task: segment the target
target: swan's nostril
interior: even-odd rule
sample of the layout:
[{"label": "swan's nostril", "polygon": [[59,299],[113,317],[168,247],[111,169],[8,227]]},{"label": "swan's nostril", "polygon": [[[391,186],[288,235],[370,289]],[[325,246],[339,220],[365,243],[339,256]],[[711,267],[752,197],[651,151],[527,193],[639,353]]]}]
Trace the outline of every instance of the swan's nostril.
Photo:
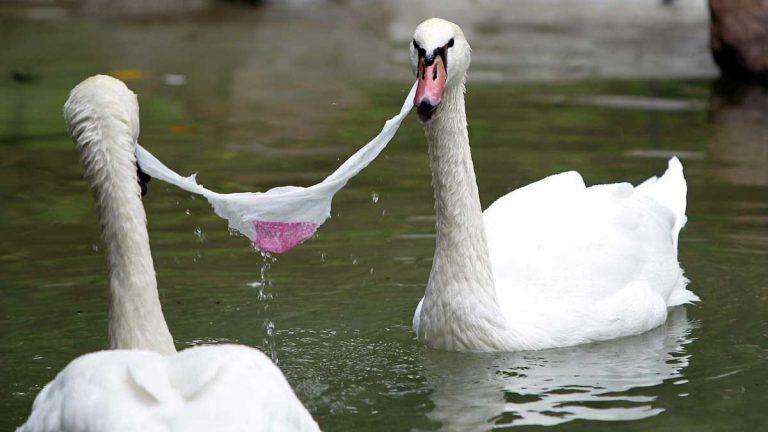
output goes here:
[{"label": "swan's nostril", "polygon": [[427,99],[424,99],[418,104],[417,109],[418,111],[427,112],[433,111],[436,107],[436,105],[431,102],[431,101]]},{"label": "swan's nostril", "polygon": [[435,103],[429,98],[423,98],[416,107],[419,121],[423,124],[427,124],[431,121],[434,114],[439,103]]}]

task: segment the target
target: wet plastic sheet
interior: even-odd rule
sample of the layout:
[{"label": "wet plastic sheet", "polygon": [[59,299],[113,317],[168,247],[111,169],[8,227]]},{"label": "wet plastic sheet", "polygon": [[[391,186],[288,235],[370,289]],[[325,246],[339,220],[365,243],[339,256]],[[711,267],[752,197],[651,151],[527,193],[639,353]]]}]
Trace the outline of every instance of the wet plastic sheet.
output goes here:
[{"label": "wet plastic sheet", "polygon": [[183,177],[166,166],[139,144],[136,151],[137,161],[142,171],[154,178],[170,183],[187,191],[204,196],[212,206],[217,215],[229,221],[229,227],[248,237],[259,250],[274,253],[284,253],[313,236],[316,231],[330,215],[332,198],[346,183],[374,160],[393,137],[403,120],[411,109],[416,85],[415,83],[404,102],[399,114],[387,121],[379,134],[348,159],[335,171],[321,182],[309,187],[286,186],[274,188],[265,192],[219,193],[210,190],[197,183],[195,174]]}]

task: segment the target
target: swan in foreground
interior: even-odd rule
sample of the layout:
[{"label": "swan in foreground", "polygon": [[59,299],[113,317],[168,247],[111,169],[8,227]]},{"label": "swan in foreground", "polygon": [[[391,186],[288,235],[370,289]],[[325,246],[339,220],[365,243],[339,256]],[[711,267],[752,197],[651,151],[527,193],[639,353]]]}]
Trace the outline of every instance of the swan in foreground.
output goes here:
[{"label": "swan in foreground", "polygon": [[459,26],[434,17],[417,26],[410,49],[411,63],[418,81],[414,102],[427,139],[436,209],[436,250],[425,295],[417,307],[412,323],[418,339],[432,348],[460,351],[517,351],[569,346],[642,333],[663,324],[669,308],[699,299],[686,288],[687,281],[677,261],[677,237],[686,220],[685,212],[687,187],[680,162],[673,157],[664,176],[652,178],[637,187],[624,183],[586,187],[579,173],[568,172],[548,177],[505,195],[482,212],[470,153],[464,98],[466,73],[470,63],[470,48]]},{"label": "swan in foreground", "polygon": [[198,346],[177,353],[160,305],[141,196],[146,178],[137,169],[135,152],[139,129],[137,97],[119,80],[105,76],[94,76],[74,87],[64,108],[64,115],[86,170],[86,179],[95,199],[107,251],[109,275],[109,302],[108,345],[111,350],[83,355],[73,361],[37,395],[29,420],[17,430],[22,432],[149,431],[318,431],[318,426],[296,396],[280,371],[267,356],[255,349],[239,345]]}]

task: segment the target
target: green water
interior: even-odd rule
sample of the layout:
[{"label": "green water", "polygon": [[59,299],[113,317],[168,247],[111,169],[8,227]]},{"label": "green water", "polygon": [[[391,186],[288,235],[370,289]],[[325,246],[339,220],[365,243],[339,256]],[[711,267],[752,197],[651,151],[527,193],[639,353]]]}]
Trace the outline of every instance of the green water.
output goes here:
[{"label": "green water", "polygon": [[[144,200],[164,311],[178,347],[229,341],[258,347],[271,354],[324,430],[480,430],[520,426],[523,431],[563,422],[553,430],[702,431],[756,430],[765,425],[768,379],[768,95],[758,88],[719,94],[711,81],[589,81],[542,84],[481,84],[470,81],[467,102],[474,161],[484,207],[502,194],[552,173],[577,169],[590,184],[624,180],[636,182],[663,171],[670,154],[681,154],[689,184],[689,220],[680,240],[680,260],[703,303],[673,312],[666,326],[636,337],[584,347],[516,354],[457,354],[427,350],[415,341],[409,322],[427,281],[433,249],[433,207],[424,139],[415,119],[409,119],[381,157],[336,196],[332,217],[313,240],[268,264],[243,238],[231,236],[205,201],[154,180]],[[138,68],[144,76],[128,85],[141,96],[142,143],[181,173],[201,171],[200,181],[219,191],[261,190],[284,184],[309,185],[321,179],[377,132],[384,120],[395,113],[410,82],[405,63],[402,81],[344,81],[331,75],[282,94],[280,72],[254,75],[261,67],[236,58],[240,48],[254,42],[236,25],[228,31],[178,22],[171,31],[150,22],[130,25],[86,24],[74,28],[48,23],[13,24],[0,31],[0,201],[0,430],[11,430],[25,420],[37,391],[74,357],[103,348],[106,336],[105,267],[97,220],[72,143],[65,134],[60,110],[69,89],[86,76],[103,71]],[[164,86],[163,73],[186,73],[187,86]],[[188,37],[211,56],[198,66],[199,52],[183,50]],[[30,78],[18,83],[10,78],[11,70]],[[158,49],[142,53],[139,42]]]}]

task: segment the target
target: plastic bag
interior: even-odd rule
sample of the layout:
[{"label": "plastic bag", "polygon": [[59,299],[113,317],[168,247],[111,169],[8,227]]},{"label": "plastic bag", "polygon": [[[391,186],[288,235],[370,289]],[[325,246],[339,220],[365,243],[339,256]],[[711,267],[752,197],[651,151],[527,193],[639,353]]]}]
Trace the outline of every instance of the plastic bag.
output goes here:
[{"label": "plastic bag", "polygon": [[265,192],[252,192],[221,194],[207,189],[196,182],[196,174],[186,177],[181,176],[166,166],[140,145],[136,149],[137,161],[142,171],[154,178],[170,183],[190,192],[204,196],[210,203],[217,215],[228,220],[230,229],[234,229],[249,238],[257,249],[273,253],[284,253],[313,236],[316,231],[330,215],[332,198],[349,180],[374,160],[392,138],[412,107],[416,84],[414,84],[398,114],[386,122],[380,133],[341,165],[338,169],[321,182],[309,187],[284,186],[271,189]]}]

